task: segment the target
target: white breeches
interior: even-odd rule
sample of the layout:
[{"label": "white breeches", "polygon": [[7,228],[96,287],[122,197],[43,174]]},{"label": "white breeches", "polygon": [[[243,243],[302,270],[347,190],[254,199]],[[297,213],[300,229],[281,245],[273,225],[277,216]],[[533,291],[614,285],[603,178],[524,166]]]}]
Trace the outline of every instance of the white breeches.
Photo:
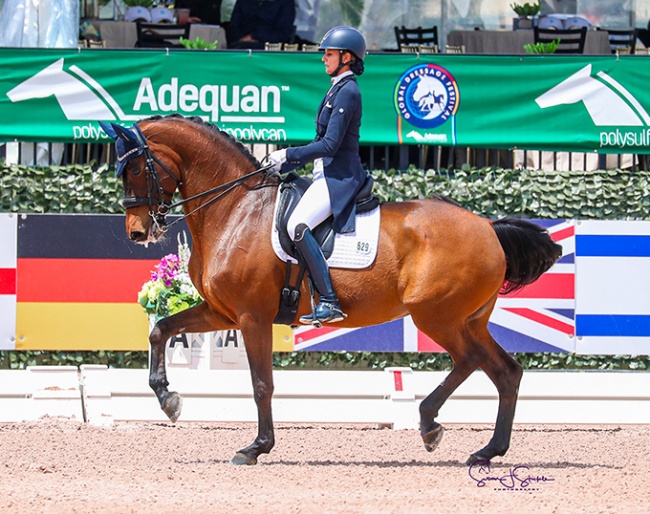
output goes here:
[{"label": "white breeches", "polygon": [[287,228],[290,238],[294,240],[296,227],[300,224],[305,224],[312,230],[318,225],[327,219],[332,213],[329,192],[324,175],[319,174],[312,184],[306,191],[293,212],[288,221]]}]

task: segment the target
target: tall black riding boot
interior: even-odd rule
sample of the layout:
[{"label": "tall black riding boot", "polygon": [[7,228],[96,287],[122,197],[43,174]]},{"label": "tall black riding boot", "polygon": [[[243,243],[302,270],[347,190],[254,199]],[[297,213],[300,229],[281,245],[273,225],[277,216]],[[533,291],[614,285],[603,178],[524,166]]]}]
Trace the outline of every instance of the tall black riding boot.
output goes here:
[{"label": "tall black riding boot", "polygon": [[301,223],[296,229],[294,242],[307,267],[312,281],[320,297],[320,302],[313,314],[300,317],[300,322],[306,324],[332,323],[343,320],[346,315],[342,311],[331,280],[328,264],[317,242],[308,226]]}]

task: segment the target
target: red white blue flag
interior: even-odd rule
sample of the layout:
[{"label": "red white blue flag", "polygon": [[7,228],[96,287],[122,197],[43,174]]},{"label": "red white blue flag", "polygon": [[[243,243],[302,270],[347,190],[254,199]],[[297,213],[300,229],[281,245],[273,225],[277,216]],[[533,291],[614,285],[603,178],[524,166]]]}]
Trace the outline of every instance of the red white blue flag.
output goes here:
[{"label": "red white blue flag", "polygon": [[554,241],[563,246],[563,254],[556,264],[536,282],[514,293],[499,298],[490,320],[489,328],[492,335],[507,352],[573,352],[575,343],[575,231],[574,220],[534,220],[535,223],[546,228]]},{"label": "red white blue flag", "polygon": [[[565,352],[574,350],[575,318],[575,241],[574,222],[565,220],[534,220],[535,223],[548,229],[552,239],[563,246],[563,257],[535,283],[513,294],[500,297],[490,321],[490,331],[500,345],[509,352]],[[414,326],[412,319],[408,317],[377,326],[353,329],[299,327],[294,332],[294,349],[298,351],[359,351],[382,352],[436,352],[444,350]]]},{"label": "red white blue flag", "polygon": [[1,240],[0,249],[0,350],[11,350],[15,349],[16,325],[16,262],[17,214],[0,214],[0,236]]}]

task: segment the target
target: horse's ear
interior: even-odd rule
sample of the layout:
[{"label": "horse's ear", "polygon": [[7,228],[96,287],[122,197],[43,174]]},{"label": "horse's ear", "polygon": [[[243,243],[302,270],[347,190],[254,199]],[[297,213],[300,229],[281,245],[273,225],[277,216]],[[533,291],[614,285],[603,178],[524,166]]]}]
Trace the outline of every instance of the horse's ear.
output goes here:
[{"label": "horse's ear", "polygon": [[115,140],[118,137],[116,132],[114,128],[112,128],[116,126],[114,124],[108,123],[102,121],[98,121],[100,126],[109,137]]},{"label": "horse's ear", "polygon": [[116,133],[117,137],[120,137],[129,142],[136,143],[139,141],[134,130],[123,127],[117,124],[111,124]]},{"label": "horse's ear", "polygon": [[118,124],[112,123],[107,123],[99,121],[100,126],[108,136],[115,140],[121,138],[125,140],[130,142],[137,143],[138,141],[136,134],[132,129],[125,128]]}]

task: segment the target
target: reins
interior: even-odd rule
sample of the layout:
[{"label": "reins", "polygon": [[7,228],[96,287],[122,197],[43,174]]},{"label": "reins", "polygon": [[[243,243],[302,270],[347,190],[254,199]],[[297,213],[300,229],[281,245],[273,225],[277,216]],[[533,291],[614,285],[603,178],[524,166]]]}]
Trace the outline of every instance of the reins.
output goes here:
[{"label": "reins", "polygon": [[208,206],[227,194],[235,188],[254,176],[269,170],[273,165],[269,163],[244,176],[233,180],[210,189],[187,198],[181,200],[170,205],[165,205],[161,206],[166,210],[162,214],[163,218],[174,208],[180,206],[190,201],[195,200],[213,194],[220,192],[217,196],[215,196],[186,214],[167,225],[169,227],[185,219],[201,209]]},{"label": "reins", "polygon": [[[138,142],[140,146],[121,156],[121,160],[133,158],[137,154],[136,150],[142,150],[145,161],[145,170],[148,189],[147,197],[125,196],[123,203],[126,208],[149,204],[149,215],[157,226],[163,230],[185,219],[216,201],[258,174],[265,173],[273,167],[272,163],[267,164],[243,176],[174,203],[165,202],[164,195],[173,196],[174,192],[165,191],[160,184],[156,164],[160,165],[175,181],[178,188],[183,182],[161,161],[152,153],[147,143],[146,138],[136,123],[134,127]],[[218,194],[167,225],[165,218],[171,210],[187,203],[217,193]],[[158,212],[153,211],[157,202]]]}]

